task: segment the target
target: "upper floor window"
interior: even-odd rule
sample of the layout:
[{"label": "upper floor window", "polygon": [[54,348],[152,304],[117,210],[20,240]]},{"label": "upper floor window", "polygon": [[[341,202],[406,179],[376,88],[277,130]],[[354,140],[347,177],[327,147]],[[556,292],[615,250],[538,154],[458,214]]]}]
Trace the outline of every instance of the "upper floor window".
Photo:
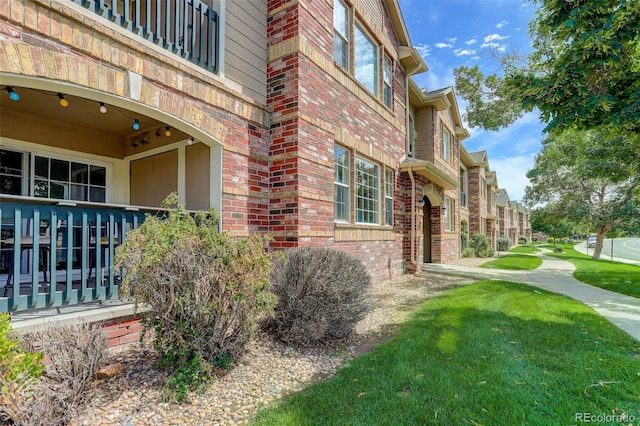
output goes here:
[{"label": "upper floor window", "polygon": [[453,203],[451,197],[444,196],[443,214],[444,230],[447,231],[453,231]]},{"label": "upper floor window", "polygon": [[351,172],[350,157],[350,152],[336,144],[334,147],[334,216],[335,220],[344,221],[349,221],[350,205],[350,176]]},{"label": "upper floor window", "polygon": [[334,0],[334,14],[333,18],[334,24],[334,60],[347,70],[349,66],[349,11],[345,4],[340,0]]},{"label": "upper floor window", "polygon": [[393,200],[394,178],[394,171],[390,169],[386,169],[385,172],[385,224],[392,227],[394,223],[393,218]]},{"label": "upper floor window", "polygon": [[392,82],[392,76],[393,66],[391,58],[385,54],[383,58],[383,102],[388,108],[392,108],[393,101]]},{"label": "upper floor window", "polygon": [[378,86],[379,66],[378,47],[359,24],[355,25],[355,78],[368,89],[374,95],[378,96]]},{"label": "upper floor window", "polygon": [[452,162],[451,134],[441,122],[441,154],[444,159],[448,162]]},{"label": "upper floor window", "polygon": [[461,166],[460,171],[459,181],[460,191],[460,207],[467,207],[468,182],[468,178],[467,169]]},{"label": "upper floor window", "polygon": [[408,141],[408,155],[411,157],[416,157],[416,148],[417,132],[415,128],[415,120],[412,114],[409,117]]},{"label": "upper floor window", "polygon": [[356,222],[363,223],[375,224],[379,223],[380,199],[380,174],[378,165],[361,158],[356,158]]},{"label": "upper floor window", "polygon": [[394,70],[393,55],[385,53],[381,43],[369,32],[364,24],[353,19],[354,15],[349,5],[343,0],[333,0],[333,6],[334,50],[333,55],[334,61],[344,69],[351,73],[356,80],[389,109],[393,109],[393,82]]}]

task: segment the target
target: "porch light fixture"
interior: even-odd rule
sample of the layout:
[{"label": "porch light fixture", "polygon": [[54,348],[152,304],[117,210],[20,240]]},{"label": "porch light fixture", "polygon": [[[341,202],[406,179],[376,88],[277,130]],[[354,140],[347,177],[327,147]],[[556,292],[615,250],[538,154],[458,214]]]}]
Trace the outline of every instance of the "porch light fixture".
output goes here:
[{"label": "porch light fixture", "polygon": [[69,102],[65,99],[63,94],[62,93],[58,93],[57,95],[59,99],[59,102],[60,106],[65,108],[69,106]]},{"label": "porch light fixture", "polygon": [[107,109],[104,103],[105,102],[99,102],[99,112],[103,114],[107,113]]},{"label": "porch light fixture", "polygon": [[171,130],[169,126],[166,126],[165,129],[165,135],[166,137],[170,137],[171,135]]},{"label": "porch light fixture", "polygon": [[188,145],[192,145],[195,141],[193,137],[192,137],[188,140],[187,144],[188,142]]},{"label": "porch light fixture", "polygon": [[138,119],[136,118],[133,123],[132,128],[135,130],[139,130],[140,128],[140,123]]},{"label": "porch light fixture", "polygon": [[10,99],[13,101],[19,101],[20,99],[20,95],[16,92],[14,91],[12,87],[8,86],[4,88],[5,89],[9,95]]}]

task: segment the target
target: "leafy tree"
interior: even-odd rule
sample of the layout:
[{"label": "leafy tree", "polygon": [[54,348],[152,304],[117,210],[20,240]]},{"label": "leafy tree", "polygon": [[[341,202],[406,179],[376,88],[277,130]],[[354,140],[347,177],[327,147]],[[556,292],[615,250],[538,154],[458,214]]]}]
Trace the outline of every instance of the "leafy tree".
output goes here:
[{"label": "leafy tree", "polygon": [[504,67],[504,76],[491,75],[485,77],[477,67],[461,67],[455,70],[457,93],[469,102],[466,115],[469,125],[495,130],[513,123],[525,112],[537,108],[541,113],[541,120],[548,123],[547,130],[571,128],[588,129],[604,126],[621,131],[632,132],[640,130],[640,2],[633,0],[531,0],[539,6],[529,29],[534,51],[526,57],[511,53],[500,57]]},{"label": "leafy tree", "polygon": [[573,232],[577,227],[574,221],[568,219],[555,204],[547,204],[547,205],[533,209],[531,212],[531,227],[534,232],[541,232],[549,236],[554,237],[554,248],[556,243],[559,238],[573,234]]},{"label": "leafy tree", "polygon": [[613,136],[601,130],[582,131],[572,130],[548,136],[543,142],[542,152],[537,156],[534,168],[526,174],[532,184],[525,190],[525,200],[529,203],[552,203],[555,214],[570,220],[587,223],[596,230],[597,238],[593,259],[599,259],[604,237],[615,225],[632,221],[640,214],[639,206],[640,182],[640,145],[638,137],[624,136]]}]

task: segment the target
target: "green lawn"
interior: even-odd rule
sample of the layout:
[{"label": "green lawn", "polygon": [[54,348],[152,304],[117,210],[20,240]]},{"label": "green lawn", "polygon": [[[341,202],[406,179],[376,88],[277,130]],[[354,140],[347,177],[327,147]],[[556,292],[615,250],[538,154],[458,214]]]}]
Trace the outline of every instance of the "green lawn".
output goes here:
[{"label": "green lawn", "polygon": [[530,270],[538,268],[542,264],[542,260],[540,257],[523,254],[508,254],[510,255],[505,255],[495,260],[487,262],[479,266],[485,268],[496,269],[519,270]]},{"label": "green lawn", "polygon": [[640,358],[633,355],[640,353],[640,343],[619,330],[588,307],[569,298],[518,284],[499,281],[486,281],[448,291],[428,302],[403,325],[395,338],[371,352],[354,360],[333,378],[315,385],[286,399],[276,406],[258,412],[257,425],[531,425],[576,424],[575,413],[608,414],[628,414],[640,419]]},{"label": "green lawn", "polygon": [[595,262],[591,257],[576,251],[570,245],[562,245],[565,250],[565,253],[549,254],[568,260],[576,266],[574,277],[579,280],[588,284],[619,293],[635,297],[640,298],[640,267],[633,265],[601,259]]},{"label": "green lawn", "polygon": [[508,251],[511,253],[518,253],[529,254],[536,253],[541,251],[538,247],[537,245],[534,249],[534,247],[530,245],[523,245],[519,246],[515,246]]}]

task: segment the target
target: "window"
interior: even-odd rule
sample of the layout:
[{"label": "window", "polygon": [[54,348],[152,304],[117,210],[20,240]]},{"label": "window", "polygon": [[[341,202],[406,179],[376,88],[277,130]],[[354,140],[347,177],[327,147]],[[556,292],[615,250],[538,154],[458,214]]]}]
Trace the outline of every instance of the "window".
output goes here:
[{"label": "window", "polygon": [[415,128],[415,120],[412,114],[409,117],[408,144],[409,144],[408,149],[408,155],[411,157],[416,157],[416,148],[417,132]]},{"label": "window", "polygon": [[389,169],[385,170],[385,224],[388,226],[393,226],[394,222],[393,213],[393,205],[394,177],[394,171]]},{"label": "window", "polygon": [[106,167],[38,156],[35,156],[34,181],[34,197],[76,200],[81,201],[106,202]]},{"label": "window", "polygon": [[333,18],[334,24],[334,60],[347,70],[349,67],[349,17],[349,11],[345,4],[340,0],[334,0],[334,14]]},{"label": "window", "polygon": [[380,186],[379,166],[361,158],[356,158],[356,222],[375,224],[379,222]]},{"label": "window", "polygon": [[392,77],[393,73],[392,62],[388,55],[384,54],[383,71],[383,102],[388,108],[392,108],[393,97],[392,88]]},{"label": "window", "polygon": [[[106,203],[106,167],[84,163],[45,157],[26,153],[7,150],[0,150],[0,193],[14,195],[30,195],[34,197],[96,202]],[[33,192],[29,190],[27,185],[33,181]],[[27,170],[33,170],[32,174],[28,174]],[[31,166],[27,167],[32,160]]]},{"label": "window", "polygon": [[459,185],[460,187],[460,207],[467,207],[468,180],[468,176],[466,167],[462,166],[460,169]]},{"label": "window", "polygon": [[349,221],[350,203],[349,204],[350,194],[350,154],[345,148],[335,145],[334,148],[334,219],[340,221]]},{"label": "window", "polygon": [[451,136],[449,132],[441,122],[441,155],[447,162],[451,162]]},{"label": "window", "polygon": [[24,191],[24,179],[23,181],[25,167],[24,160],[25,155],[21,152],[18,152],[6,150],[0,150],[0,193],[12,195],[23,195]]},{"label": "window", "polygon": [[486,199],[487,193],[487,188],[486,179],[482,177],[480,187],[481,185],[481,195],[482,199]]},{"label": "window", "polygon": [[453,210],[452,208],[453,204],[451,198],[445,196],[444,200],[443,213],[444,231],[453,231]]},{"label": "window", "polygon": [[374,95],[378,96],[378,82],[379,70],[378,47],[366,33],[360,25],[356,23],[355,30],[355,78],[369,90]]}]

